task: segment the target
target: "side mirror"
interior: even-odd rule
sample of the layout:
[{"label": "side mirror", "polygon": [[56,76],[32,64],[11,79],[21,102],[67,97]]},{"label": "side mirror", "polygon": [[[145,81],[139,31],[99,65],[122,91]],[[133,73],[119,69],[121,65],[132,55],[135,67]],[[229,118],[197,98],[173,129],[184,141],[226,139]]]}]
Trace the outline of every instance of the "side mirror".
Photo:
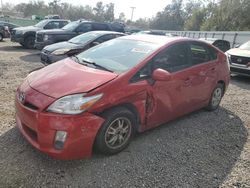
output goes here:
[{"label": "side mirror", "polygon": [[167,81],[171,80],[171,75],[168,71],[158,68],[159,69],[155,69],[152,74],[152,76],[153,80],[158,81]]}]

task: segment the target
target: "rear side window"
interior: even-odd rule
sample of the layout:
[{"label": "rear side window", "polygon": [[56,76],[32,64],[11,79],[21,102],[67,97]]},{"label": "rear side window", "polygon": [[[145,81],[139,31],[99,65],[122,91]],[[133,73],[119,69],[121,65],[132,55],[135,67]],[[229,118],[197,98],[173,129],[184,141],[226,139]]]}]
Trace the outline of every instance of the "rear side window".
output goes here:
[{"label": "rear side window", "polygon": [[92,30],[92,25],[89,23],[85,23],[81,24],[81,25],[77,27],[76,32],[81,32],[82,33],[87,32]]},{"label": "rear side window", "polygon": [[115,38],[115,35],[111,34],[107,34],[107,35],[102,36],[95,40],[94,42],[98,42],[101,43],[112,39]]},{"label": "rear side window", "polygon": [[198,43],[191,43],[190,45],[191,59],[191,63],[195,65],[205,63],[210,61],[218,59],[217,58],[217,51],[214,49],[204,44],[200,43],[196,42]]},{"label": "rear side window", "polygon": [[60,22],[56,21],[52,21],[47,24],[46,25],[44,28],[45,29],[56,29],[60,28]]},{"label": "rear side window", "polygon": [[61,28],[68,24],[70,22],[65,21],[61,21],[60,24],[60,28]]},{"label": "rear side window", "polygon": [[105,24],[93,23],[93,30],[110,30],[108,26]]}]

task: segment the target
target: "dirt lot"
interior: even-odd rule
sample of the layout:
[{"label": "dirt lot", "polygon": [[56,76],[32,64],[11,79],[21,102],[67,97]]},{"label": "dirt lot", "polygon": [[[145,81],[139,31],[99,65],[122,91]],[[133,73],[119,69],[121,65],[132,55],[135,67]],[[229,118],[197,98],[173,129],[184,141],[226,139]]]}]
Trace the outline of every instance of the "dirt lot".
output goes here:
[{"label": "dirt lot", "polygon": [[0,187],[124,187],[228,187],[250,187],[250,78],[233,76],[228,90],[219,109],[213,113],[201,110],[169,123],[151,131],[138,135],[126,150],[117,155],[111,156],[94,155],[91,159],[74,161],[61,161],[55,160],[35,150],[24,139],[15,126],[14,113],[14,91],[30,71],[43,66],[39,61],[39,51],[22,49],[19,45],[6,41],[0,43],[0,159]]}]

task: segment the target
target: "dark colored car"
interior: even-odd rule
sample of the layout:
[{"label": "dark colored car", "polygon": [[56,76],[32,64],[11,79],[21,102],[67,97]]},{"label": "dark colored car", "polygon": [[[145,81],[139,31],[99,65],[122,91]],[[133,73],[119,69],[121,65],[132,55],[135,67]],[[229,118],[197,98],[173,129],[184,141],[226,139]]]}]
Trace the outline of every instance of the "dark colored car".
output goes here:
[{"label": "dark colored car", "polygon": [[226,54],[228,57],[230,65],[230,71],[233,73],[249,76],[250,76],[250,41],[247,42],[241,45],[237,48],[230,49],[230,50],[226,52]]},{"label": "dark colored car", "polygon": [[129,35],[108,41],[87,50],[72,58],[68,58],[31,73],[18,88],[16,94],[16,120],[17,126],[26,139],[37,149],[59,159],[78,159],[91,156],[93,148],[102,153],[109,154],[115,154],[126,148],[135,132],[142,132],[153,128],[184,115],[202,108],[213,110],[217,109],[229,83],[229,68],[226,55],[213,46],[201,41],[186,38],[146,35]]},{"label": "dark colored car", "polygon": [[229,50],[230,48],[230,42],[226,40],[219,39],[213,38],[201,38],[199,39],[213,45],[218,48],[222,51],[225,52]]},{"label": "dark colored car", "polygon": [[0,26],[0,41],[4,40],[3,39],[8,37],[8,32],[4,26]]},{"label": "dark colored car", "polygon": [[108,31],[92,31],[80,35],[73,38],[68,41],[56,43],[48,46],[44,47],[41,53],[41,62],[45,64],[49,64],[63,59],[70,56],[77,54],[86,50],[94,46],[109,40],[126,35],[123,33]]},{"label": "dark colored car", "polygon": [[36,32],[40,30],[47,29],[51,30],[52,29],[56,29],[61,28],[69,23],[69,21],[68,20],[52,19],[47,19],[40,22],[33,26],[20,27],[15,29],[11,32],[11,41],[13,42],[17,42],[19,43],[26,48],[30,49],[34,48]]},{"label": "dark colored car", "polygon": [[15,28],[20,27],[20,26],[12,23],[1,21],[0,22],[0,26],[7,26],[9,30],[10,31],[11,31]]},{"label": "dark colored car", "polygon": [[43,49],[45,46],[59,42],[66,41],[67,41],[74,37],[87,32],[92,31],[102,30],[107,31],[113,31],[120,32],[124,33],[124,26],[116,23],[112,24],[113,23],[104,23],[94,22],[83,20],[79,20],[70,23],[62,28],[63,29],[51,30],[44,30],[37,32],[36,36],[36,40],[35,47],[38,49]]},{"label": "dark colored car", "polygon": [[0,22],[0,41],[4,39],[2,38],[6,38],[10,37],[10,33],[14,28],[21,27],[17,25],[12,23],[1,21]]}]

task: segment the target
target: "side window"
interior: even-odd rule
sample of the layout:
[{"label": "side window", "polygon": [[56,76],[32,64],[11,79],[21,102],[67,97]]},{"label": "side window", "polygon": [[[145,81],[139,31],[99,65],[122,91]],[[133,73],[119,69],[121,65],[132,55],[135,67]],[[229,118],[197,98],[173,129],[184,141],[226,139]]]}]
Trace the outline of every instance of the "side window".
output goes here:
[{"label": "side window", "polygon": [[49,23],[45,25],[44,29],[55,29],[60,28],[60,22],[54,21],[50,22]]},{"label": "side window", "polygon": [[97,23],[93,23],[93,30],[110,30],[109,27],[105,24]]},{"label": "side window", "polygon": [[158,68],[160,68],[168,71],[169,72],[174,72],[190,67],[191,65],[189,61],[188,44],[186,43],[180,43],[171,46],[161,52],[154,57],[152,61],[153,61],[152,67],[153,69],[154,70]]},{"label": "side window", "polygon": [[85,23],[81,24],[81,25],[77,27],[76,32],[80,32],[84,33],[92,30],[92,25],[89,23]]},{"label": "side window", "polygon": [[60,28],[61,28],[68,24],[70,22],[65,21],[61,21],[60,24]]},{"label": "side window", "polygon": [[139,71],[135,74],[131,80],[131,82],[135,82],[143,80],[148,79],[150,78],[152,73],[154,69],[160,68],[168,71],[169,72],[175,72],[190,67],[191,65],[189,61],[189,55],[188,44],[186,43],[180,43],[171,46],[157,54],[152,60]]},{"label": "side window", "polygon": [[205,63],[213,60],[217,59],[217,51],[212,48],[204,44],[200,43],[196,43],[192,42],[190,45],[191,57],[191,63],[194,65]]},{"label": "side window", "polygon": [[112,39],[116,37],[112,34],[108,34],[103,36],[102,36],[95,40],[94,42],[96,42],[101,43]]}]

